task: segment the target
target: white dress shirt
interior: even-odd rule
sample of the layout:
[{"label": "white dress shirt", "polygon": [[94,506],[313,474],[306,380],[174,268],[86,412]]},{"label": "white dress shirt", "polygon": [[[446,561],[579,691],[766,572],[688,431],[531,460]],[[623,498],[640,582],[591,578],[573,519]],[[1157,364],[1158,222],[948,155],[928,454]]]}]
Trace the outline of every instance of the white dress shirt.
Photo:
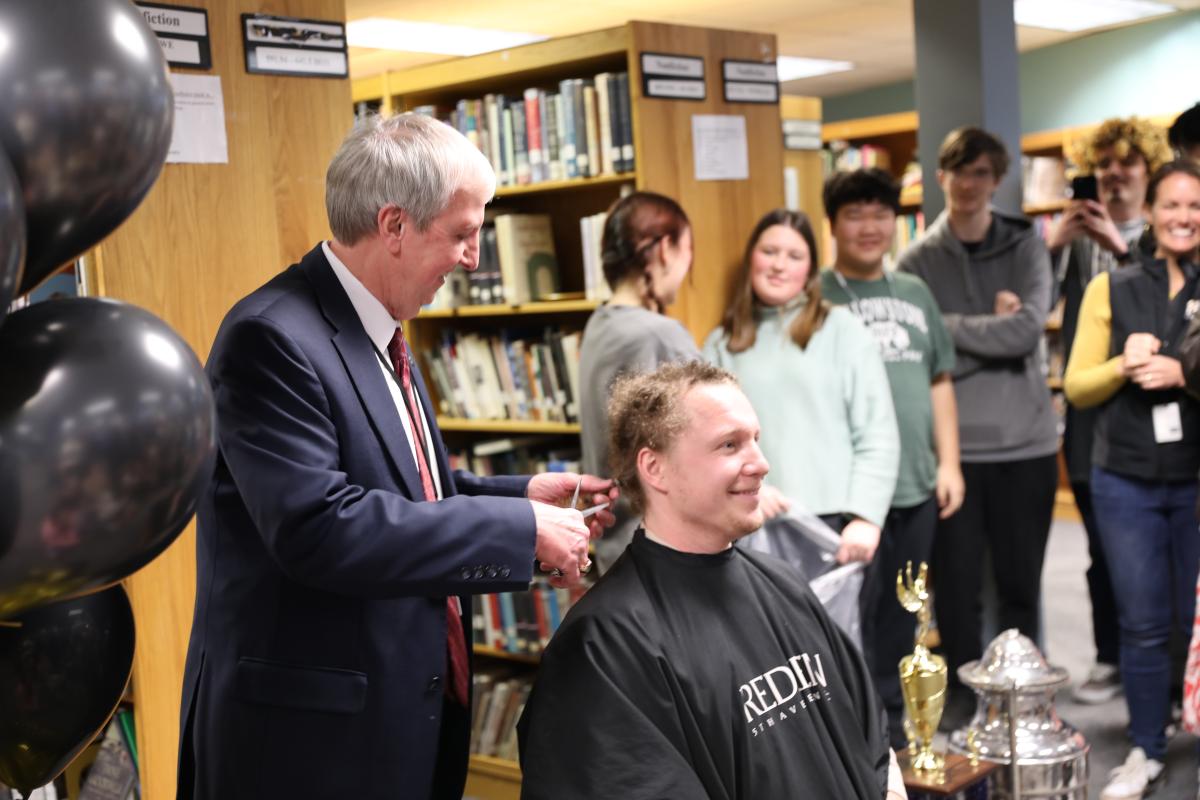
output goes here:
[{"label": "white dress shirt", "polygon": [[[388,352],[388,346],[396,329],[402,327],[402,323],[393,319],[385,307],[350,271],[333,252],[327,240],[322,245],[322,250],[348,297],[377,353],[376,359],[383,374],[401,420],[411,452],[416,463],[415,439],[401,389],[400,376],[393,373]],[[424,410],[414,382],[413,396],[423,424],[425,434],[423,443],[437,499],[444,498],[432,440],[428,414]]]}]

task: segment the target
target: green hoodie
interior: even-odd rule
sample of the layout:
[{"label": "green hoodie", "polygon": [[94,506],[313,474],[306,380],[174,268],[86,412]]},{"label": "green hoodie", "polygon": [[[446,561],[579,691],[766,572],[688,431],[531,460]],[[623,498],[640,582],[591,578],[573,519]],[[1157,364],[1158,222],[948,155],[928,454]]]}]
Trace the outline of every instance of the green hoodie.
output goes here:
[{"label": "green hoodie", "polygon": [[[983,243],[971,254],[950,229],[946,212],[939,216],[921,239],[908,248],[899,259],[898,269],[921,277],[933,293],[957,351],[953,374],[959,420],[961,458],[963,462],[1008,462],[1053,455],[1058,449],[1057,424],[1041,362],[1040,347],[1051,297],[1052,275],[1048,251],[1028,219],[993,210],[993,222]],[[999,316],[994,313],[995,295],[1005,289],[1020,297],[1022,308],[1014,314]]]},{"label": "green hoodie", "polygon": [[761,428],[760,446],[771,467],[765,481],[812,513],[821,514],[850,513],[882,527],[897,481],[900,445],[887,374],[873,337],[846,308],[833,307],[822,326],[802,351],[787,334],[789,326],[802,305],[784,309],[760,307],[755,345],[740,353],[729,353],[725,332],[719,327],[706,340],[703,353],[708,360],[734,373],[758,415]]}]

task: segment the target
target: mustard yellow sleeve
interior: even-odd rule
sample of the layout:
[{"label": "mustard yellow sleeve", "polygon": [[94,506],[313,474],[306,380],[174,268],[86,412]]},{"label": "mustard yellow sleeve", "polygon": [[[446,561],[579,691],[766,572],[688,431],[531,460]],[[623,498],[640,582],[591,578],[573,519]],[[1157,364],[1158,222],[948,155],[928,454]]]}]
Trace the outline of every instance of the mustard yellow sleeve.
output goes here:
[{"label": "mustard yellow sleeve", "polygon": [[1067,400],[1079,409],[1100,405],[1113,396],[1127,381],[1121,370],[1121,356],[1109,357],[1112,324],[1109,273],[1100,273],[1086,287],[1079,315],[1077,329],[1064,379],[1064,388]]}]

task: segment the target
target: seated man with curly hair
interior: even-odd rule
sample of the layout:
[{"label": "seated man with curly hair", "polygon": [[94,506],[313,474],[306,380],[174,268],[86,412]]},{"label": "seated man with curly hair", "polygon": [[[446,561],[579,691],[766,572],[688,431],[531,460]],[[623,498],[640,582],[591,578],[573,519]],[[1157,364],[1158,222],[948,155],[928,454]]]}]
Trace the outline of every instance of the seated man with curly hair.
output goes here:
[{"label": "seated man with curly hair", "polygon": [[759,420],[732,375],[714,366],[693,361],[618,379],[608,405],[611,473],[644,521],[630,545],[606,575],[574,606],[543,656],[538,677],[518,726],[524,798],[648,800],[706,798],[905,798],[904,788],[888,747],[886,720],[863,659],[828,617],[800,574],[781,561],[731,546],[763,524],[758,495],[768,466],[758,445]]}]

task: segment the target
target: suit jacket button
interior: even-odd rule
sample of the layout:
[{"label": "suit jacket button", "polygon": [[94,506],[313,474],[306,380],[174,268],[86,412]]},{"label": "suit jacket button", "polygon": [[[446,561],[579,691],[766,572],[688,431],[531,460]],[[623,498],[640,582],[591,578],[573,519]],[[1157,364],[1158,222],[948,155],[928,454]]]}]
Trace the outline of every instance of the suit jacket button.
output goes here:
[{"label": "suit jacket button", "polygon": [[474,579],[482,579],[484,576],[484,568],[481,566],[477,566],[474,571]]},{"label": "suit jacket button", "polygon": [[493,565],[489,565],[486,569],[486,574],[489,579],[496,579],[499,573],[497,567]]},{"label": "suit jacket button", "polygon": [[436,675],[430,678],[427,690],[431,694],[439,690],[441,685],[441,677]]},{"label": "suit jacket button", "polygon": [[500,569],[499,574],[500,577],[506,579],[510,576],[510,568],[506,566],[502,566]]},{"label": "suit jacket button", "polygon": [[472,570],[468,567],[461,567],[461,576],[463,580],[470,580],[472,577]]}]

